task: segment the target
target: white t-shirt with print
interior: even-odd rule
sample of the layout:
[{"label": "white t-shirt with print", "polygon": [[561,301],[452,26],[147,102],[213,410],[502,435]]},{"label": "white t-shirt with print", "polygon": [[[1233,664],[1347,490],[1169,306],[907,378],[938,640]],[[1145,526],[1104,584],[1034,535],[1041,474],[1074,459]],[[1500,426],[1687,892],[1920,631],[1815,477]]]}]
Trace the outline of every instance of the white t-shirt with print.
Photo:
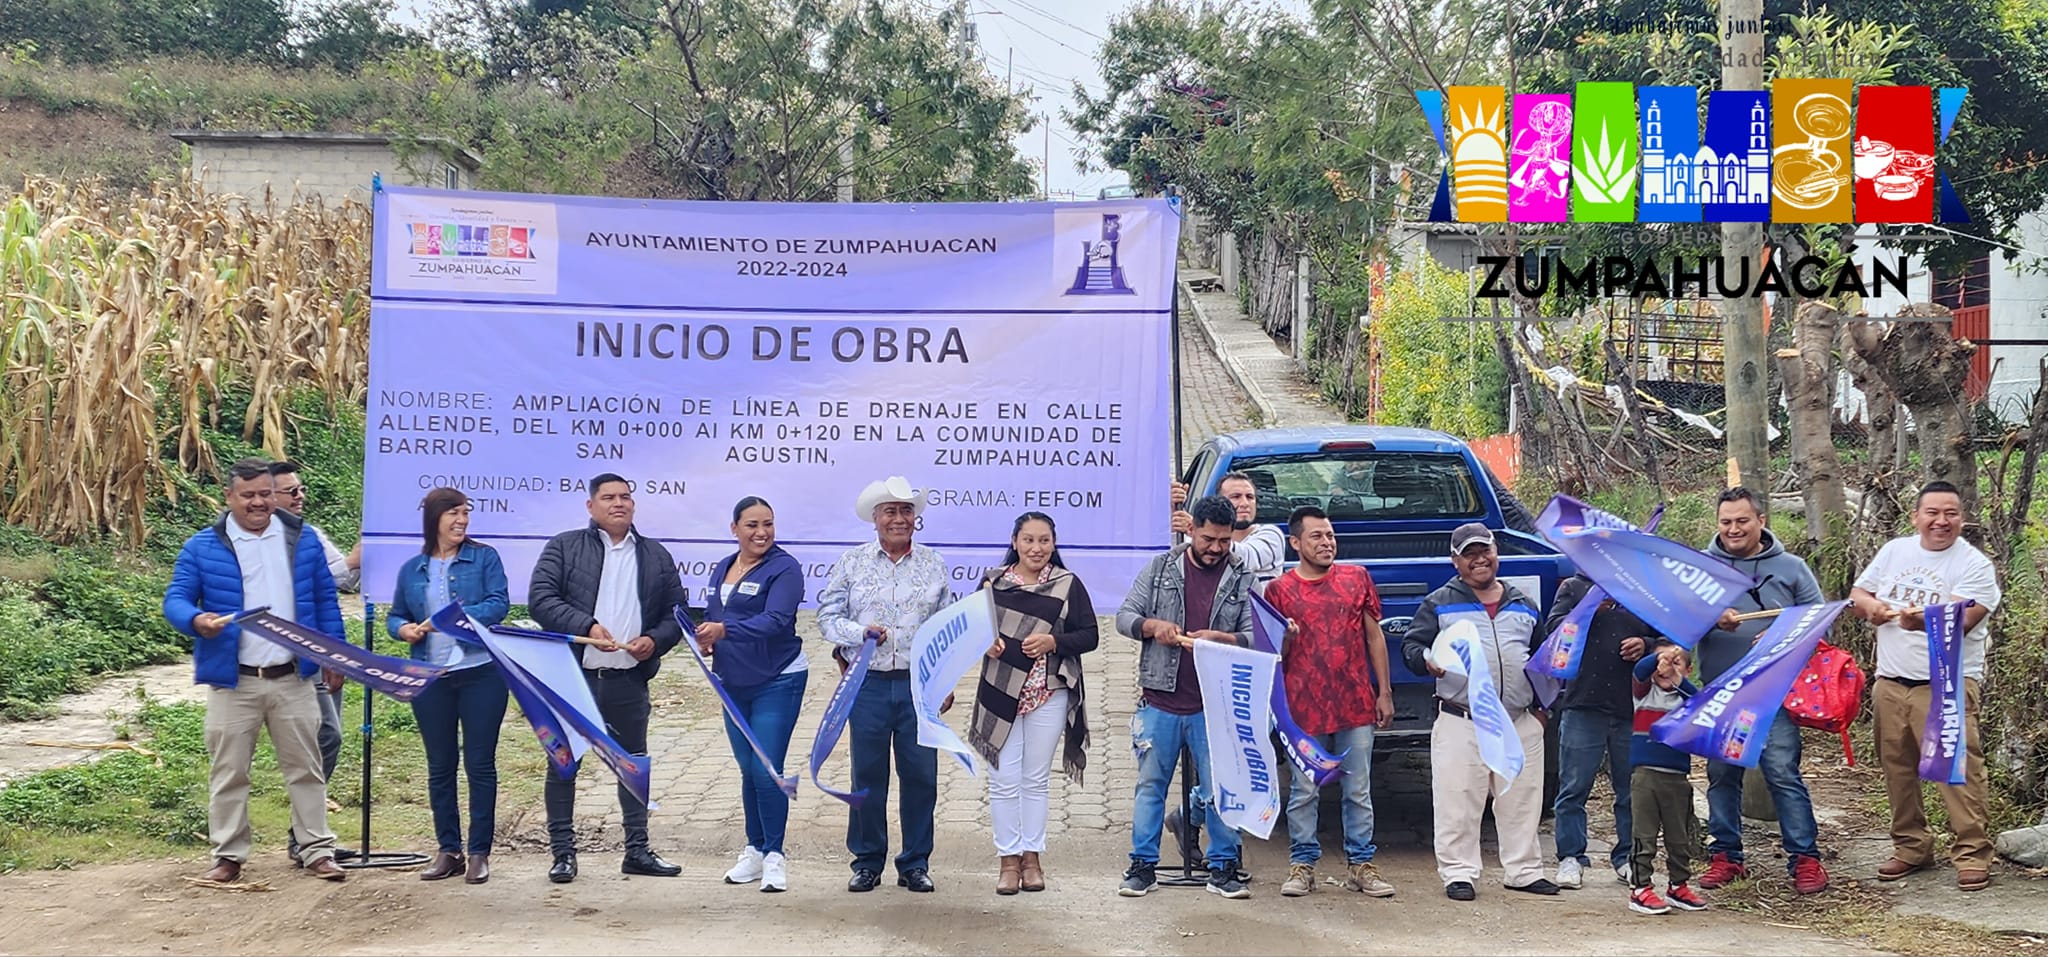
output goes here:
[{"label": "white t-shirt with print", "polygon": [[[1940,604],[1968,598],[1994,612],[2003,596],[1991,559],[1968,542],[1960,539],[1943,551],[1930,551],[1922,547],[1918,536],[1906,536],[1887,542],[1854,584],[1896,609]],[[1930,680],[1929,650],[1925,631],[1905,629],[1895,620],[1877,628],[1877,675],[1915,680]],[[1964,676],[1979,679],[1983,677],[1989,638],[1989,615],[1964,636],[1962,658]]]}]

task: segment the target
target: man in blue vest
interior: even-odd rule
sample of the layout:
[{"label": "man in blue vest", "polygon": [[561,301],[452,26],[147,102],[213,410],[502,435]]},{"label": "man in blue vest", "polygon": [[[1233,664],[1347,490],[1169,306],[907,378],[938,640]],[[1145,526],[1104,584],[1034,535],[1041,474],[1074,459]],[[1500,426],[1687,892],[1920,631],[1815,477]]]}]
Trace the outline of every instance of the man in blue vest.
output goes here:
[{"label": "man in blue vest", "polygon": [[301,841],[297,859],[314,877],[342,881],[347,875],[334,861],[334,836],[327,823],[326,787],[318,741],[321,718],[312,663],[232,623],[236,611],[267,605],[273,614],[340,640],[345,635],[335,586],[321,543],[296,516],[277,508],[269,462],[247,458],[231,466],[227,514],[189,539],[180,551],[163,604],[164,617],[176,628],[194,638],[195,683],[210,685],[204,731],[210,759],[209,827],[215,865],[203,879],[223,883],[237,882],[253,847],[248,806],[251,767],[259,735],[267,727],[290,799],[293,832]]}]

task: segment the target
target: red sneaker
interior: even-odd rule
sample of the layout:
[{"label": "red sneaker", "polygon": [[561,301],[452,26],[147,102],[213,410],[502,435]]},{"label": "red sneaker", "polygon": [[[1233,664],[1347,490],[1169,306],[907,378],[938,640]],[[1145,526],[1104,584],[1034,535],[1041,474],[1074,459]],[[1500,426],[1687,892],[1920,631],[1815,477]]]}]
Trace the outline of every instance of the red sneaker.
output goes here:
[{"label": "red sneaker", "polygon": [[1663,915],[1669,913],[1669,906],[1653,887],[1646,886],[1633,890],[1630,899],[1630,909],[1638,913],[1649,915]]},{"label": "red sneaker", "polygon": [[1801,855],[1793,857],[1792,870],[1792,880],[1795,891],[1801,895],[1817,894],[1828,889],[1830,885],[1829,877],[1818,858],[1810,856]]},{"label": "red sneaker", "polygon": [[1707,901],[1686,884],[1679,884],[1667,888],[1666,898],[1671,906],[1690,911],[1697,911],[1706,909]]},{"label": "red sneaker", "polygon": [[1719,889],[1737,880],[1748,878],[1746,866],[1741,862],[1735,861],[1725,853],[1717,853],[1712,855],[1709,866],[1698,881],[1702,889],[1711,890]]}]

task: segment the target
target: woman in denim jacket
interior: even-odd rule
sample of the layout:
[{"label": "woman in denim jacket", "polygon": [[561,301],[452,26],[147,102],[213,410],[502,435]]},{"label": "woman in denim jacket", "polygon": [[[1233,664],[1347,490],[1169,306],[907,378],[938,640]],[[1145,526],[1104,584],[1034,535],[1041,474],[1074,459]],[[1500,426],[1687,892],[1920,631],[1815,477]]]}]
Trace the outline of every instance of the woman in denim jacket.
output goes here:
[{"label": "woman in denim jacket", "polygon": [[[436,631],[428,619],[454,599],[469,615],[487,626],[501,622],[509,610],[509,589],[504,569],[495,549],[467,538],[471,504],[463,492],[446,487],[431,490],[422,502],[424,542],[421,553],[401,566],[386,625],[391,635],[411,645],[411,658],[450,667],[448,671],[413,700],[412,706],[427,754],[429,797],[440,853],[420,875],[421,880],[440,880],[465,872],[466,883],[481,884],[489,878],[488,858],[494,834],[497,781],[495,758],[500,727],[507,710],[508,689],[488,650]],[[466,765],[470,796],[470,830],[466,862],[456,784],[457,763]]]},{"label": "woman in denim jacket", "polygon": [[[766,501],[752,495],[735,504],[732,530],[740,548],[716,564],[710,575],[704,623],[695,630],[697,643],[713,656],[713,668],[770,757],[784,764],[808,679],[808,661],[795,630],[795,614],[806,582],[799,561],[775,544],[774,513]],[[743,771],[743,807],[748,843],[724,878],[728,884],[759,882],[763,892],[781,892],[787,887],[787,867],[783,849],[789,803],[770,769],[764,768],[730,717],[725,721],[732,750]]]}]

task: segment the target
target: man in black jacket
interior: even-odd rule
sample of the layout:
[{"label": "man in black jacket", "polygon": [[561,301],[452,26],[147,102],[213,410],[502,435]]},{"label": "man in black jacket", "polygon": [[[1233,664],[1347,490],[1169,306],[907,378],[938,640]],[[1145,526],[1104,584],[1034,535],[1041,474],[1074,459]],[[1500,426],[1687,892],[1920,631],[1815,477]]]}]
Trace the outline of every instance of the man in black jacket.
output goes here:
[{"label": "man in black jacket", "polygon": [[[651,707],[648,684],[659,670],[660,659],[680,642],[683,634],[671,610],[687,598],[674,559],[660,542],[640,536],[633,527],[634,505],[630,483],[619,475],[607,472],[590,480],[587,506],[591,520],[586,528],[560,533],[547,543],[535,565],[528,596],[530,614],[544,630],[594,639],[594,644],[572,646],[609,733],[625,750],[645,755]],[[548,876],[553,883],[568,883],[577,876],[573,821],[575,782],[550,772],[544,791],[553,863]],[[682,870],[649,850],[646,806],[622,784],[618,787],[626,849],[621,869],[624,874],[672,877]]]},{"label": "man in black jacket", "polygon": [[[1596,609],[1584,636],[1585,648],[1577,675],[1569,680],[1553,705],[1559,721],[1559,782],[1554,807],[1554,834],[1559,864],[1555,884],[1571,890],[1582,887],[1588,841],[1586,802],[1604,758],[1614,793],[1613,812],[1618,835],[1608,855],[1618,878],[1627,883],[1631,825],[1630,754],[1634,707],[1630,684],[1632,665],[1659,635],[1633,613],[1608,598]],[[1560,585],[1538,634],[1551,635],[1592,587],[1590,579],[1577,575]]]}]

